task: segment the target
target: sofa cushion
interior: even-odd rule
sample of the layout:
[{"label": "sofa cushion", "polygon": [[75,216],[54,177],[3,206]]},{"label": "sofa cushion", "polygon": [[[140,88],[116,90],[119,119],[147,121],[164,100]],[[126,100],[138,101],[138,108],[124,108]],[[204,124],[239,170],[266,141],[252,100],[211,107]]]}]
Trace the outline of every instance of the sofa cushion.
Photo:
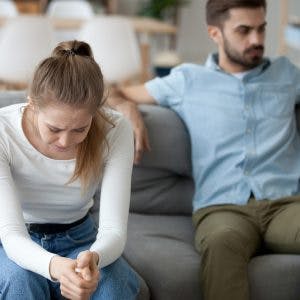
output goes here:
[{"label": "sofa cushion", "polygon": [[[180,299],[198,300],[202,299],[200,294],[199,277],[199,270],[201,262],[201,257],[194,249],[193,243],[194,237],[194,229],[190,217],[186,216],[164,216],[152,215],[130,214],[128,228],[128,238],[124,254],[124,256],[130,264],[145,280],[150,290],[151,295],[151,299],[164,300],[182,300]],[[300,293],[300,255],[271,254],[257,256],[251,259],[248,268],[250,283],[250,288],[251,300],[298,300]]]},{"label": "sofa cushion", "polygon": [[256,300],[298,300],[300,293],[300,287],[299,283],[300,279],[300,255],[274,254],[255,256],[250,262],[248,269],[249,270],[251,299]]},{"label": "sofa cushion", "polygon": [[140,284],[139,288],[139,292],[137,297],[136,300],[149,300],[151,298],[149,289],[146,283],[142,277],[136,272],[136,274],[138,278]]},{"label": "sofa cushion", "polygon": [[151,151],[144,154],[140,163],[133,168],[132,186],[131,211],[139,213],[154,214],[191,214],[192,208],[193,182],[191,176],[190,148],[189,137],[184,125],[176,113],[171,110],[155,105],[141,105],[140,109],[143,115],[146,126],[148,130],[151,147]]},{"label": "sofa cushion", "polygon": [[200,257],[194,249],[193,242],[194,229],[191,221],[191,217],[187,216],[149,216],[137,214],[130,214],[128,228],[128,238],[124,254],[124,256],[130,264],[145,280],[150,290],[151,295],[151,299],[178,300],[182,299],[197,300],[201,299],[199,283],[198,278],[200,262]]},{"label": "sofa cushion", "polygon": [[27,96],[26,92],[22,90],[23,91],[4,91],[0,92],[0,107],[6,106],[17,103],[27,102],[26,96]]},{"label": "sofa cushion", "polygon": [[189,178],[168,173],[168,172],[156,170],[151,168],[140,168],[134,167],[133,174],[133,180],[130,211],[135,212],[149,214],[172,214],[191,215],[192,209],[193,181]]},{"label": "sofa cushion", "polygon": [[184,176],[191,176],[190,144],[188,134],[182,121],[174,111],[157,105],[140,105],[139,108],[143,116],[146,126],[148,130],[151,148],[151,151],[146,153],[143,157],[140,166],[147,167],[160,169]]}]

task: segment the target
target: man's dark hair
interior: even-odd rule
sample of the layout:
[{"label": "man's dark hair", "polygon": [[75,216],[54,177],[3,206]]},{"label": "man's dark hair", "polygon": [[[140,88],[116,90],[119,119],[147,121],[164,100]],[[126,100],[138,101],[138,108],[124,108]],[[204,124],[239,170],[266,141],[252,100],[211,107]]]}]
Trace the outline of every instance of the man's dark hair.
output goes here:
[{"label": "man's dark hair", "polygon": [[235,8],[256,8],[263,7],[266,11],[266,0],[208,0],[206,4],[206,19],[207,25],[220,26],[224,23],[223,22],[227,20],[229,16],[229,10]]}]

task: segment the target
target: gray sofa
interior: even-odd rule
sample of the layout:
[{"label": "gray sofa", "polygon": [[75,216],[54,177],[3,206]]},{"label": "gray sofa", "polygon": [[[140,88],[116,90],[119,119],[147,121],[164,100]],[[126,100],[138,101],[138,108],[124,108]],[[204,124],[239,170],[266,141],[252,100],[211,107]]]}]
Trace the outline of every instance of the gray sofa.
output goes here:
[{"label": "gray sofa", "polygon": [[[128,228],[128,238],[124,256],[129,263],[140,276],[141,288],[138,300],[144,300],[148,299],[155,300],[202,300],[198,277],[201,261],[199,254],[194,250],[193,243],[194,230],[191,220],[191,200],[193,192],[193,183],[191,176],[189,137],[182,123],[175,113],[170,110],[155,106],[140,106],[148,129],[152,148],[151,152],[145,154],[140,164],[134,167],[132,185],[132,195]],[[300,255],[281,255],[262,253],[250,260],[249,273],[251,292],[251,300],[300,300]],[[24,92],[0,92],[0,106],[25,101],[25,96]],[[96,214],[98,205],[97,202],[92,212]],[[300,110],[296,113],[300,115]]]}]

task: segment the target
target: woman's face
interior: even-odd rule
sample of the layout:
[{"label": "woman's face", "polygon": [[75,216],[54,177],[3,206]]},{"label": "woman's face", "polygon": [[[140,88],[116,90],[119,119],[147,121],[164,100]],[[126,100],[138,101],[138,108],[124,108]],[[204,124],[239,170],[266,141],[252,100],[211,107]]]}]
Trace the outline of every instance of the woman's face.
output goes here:
[{"label": "woman's face", "polygon": [[57,103],[58,104],[52,104],[38,110],[36,114],[36,125],[42,142],[52,150],[50,151],[62,153],[60,152],[70,153],[77,149],[76,148],[86,137],[90,128],[92,120],[92,115],[88,109],[84,108],[73,107],[69,105]]}]

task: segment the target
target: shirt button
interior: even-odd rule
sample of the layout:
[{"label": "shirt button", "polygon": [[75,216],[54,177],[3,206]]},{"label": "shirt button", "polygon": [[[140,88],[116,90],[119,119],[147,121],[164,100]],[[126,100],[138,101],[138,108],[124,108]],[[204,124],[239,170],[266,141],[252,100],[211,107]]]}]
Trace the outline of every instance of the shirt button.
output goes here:
[{"label": "shirt button", "polygon": [[250,107],[248,106],[250,105],[246,105],[245,108],[246,111],[248,111]]},{"label": "shirt button", "polygon": [[252,132],[251,129],[247,129],[246,132],[248,134],[250,134]]},{"label": "shirt button", "polygon": [[247,177],[249,175],[249,171],[244,171],[244,173]]}]

